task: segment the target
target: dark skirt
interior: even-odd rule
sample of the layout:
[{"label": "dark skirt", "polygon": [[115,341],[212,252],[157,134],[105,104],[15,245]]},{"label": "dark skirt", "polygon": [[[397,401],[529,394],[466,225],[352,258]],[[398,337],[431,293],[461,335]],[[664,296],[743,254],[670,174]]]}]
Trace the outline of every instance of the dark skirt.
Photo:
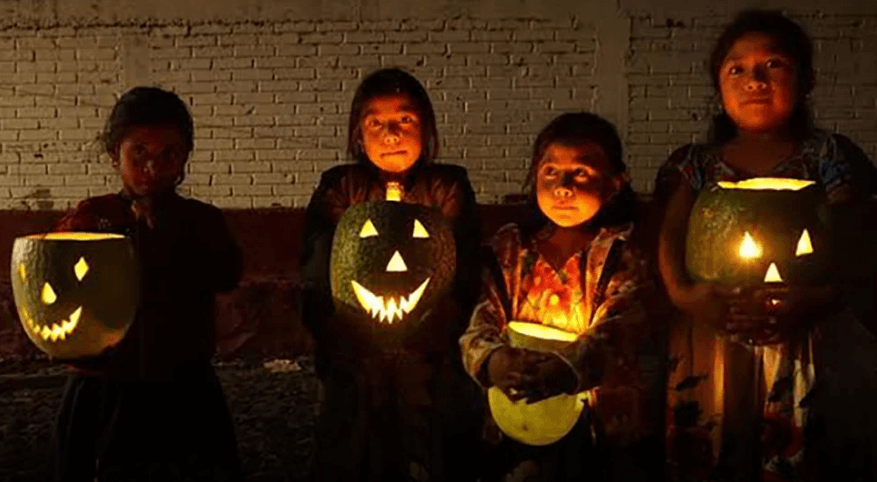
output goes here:
[{"label": "dark skirt", "polygon": [[101,481],[241,481],[242,477],[233,424],[219,380],[210,363],[199,363],[177,371],[172,382],[155,382],[117,381],[94,377],[75,375],[68,379],[62,400],[51,448],[50,480],[57,482],[94,482],[96,477]]},{"label": "dark skirt", "polygon": [[480,461],[479,442],[482,410],[477,386],[463,371],[457,360],[446,357],[431,358],[410,353],[401,355],[381,355],[349,362],[330,361],[323,379],[323,401],[317,425],[316,442],[312,479],[316,482],[470,482],[476,479]]}]

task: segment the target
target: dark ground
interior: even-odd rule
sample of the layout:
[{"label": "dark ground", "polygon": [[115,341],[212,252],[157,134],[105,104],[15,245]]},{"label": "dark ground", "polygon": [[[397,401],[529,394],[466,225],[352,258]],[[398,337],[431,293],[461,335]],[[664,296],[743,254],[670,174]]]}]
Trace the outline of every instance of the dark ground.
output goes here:
[{"label": "dark ground", "polygon": [[[318,385],[310,359],[303,358],[292,362],[278,361],[271,363],[236,361],[216,364],[217,373],[221,380],[236,427],[240,454],[248,482],[297,482],[305,480],[308,461],[311,454]],[[20,482],[41,481],[45,470],[49,435],[59,403],[65,378],[60,367],[45,360],[20,361],[0,359],[0,482]]]}]

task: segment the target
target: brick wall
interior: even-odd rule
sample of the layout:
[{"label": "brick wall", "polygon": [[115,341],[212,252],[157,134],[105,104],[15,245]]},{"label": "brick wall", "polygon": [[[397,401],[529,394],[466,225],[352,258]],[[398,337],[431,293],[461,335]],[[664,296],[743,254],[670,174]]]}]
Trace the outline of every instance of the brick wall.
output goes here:
[{"label": "brick wall", "polygon": [[[411,71],[427,86],[439,117],[441,161],[461,164],[468,169],[480,202],[495,202],[506,194],[519,192],[533,138],[549,119],[566,109],[594,110],[616,122],[625,140],[636,189],[649,191],[656,169],[674,147],[703,137],[714,96],[705,67],[710,46],[733,11],[705,12],[703,6],[670,18],[656,7],[618,9],[611,1],[563,2],[541,11],[526,1],[489,14],[467,15],[460,3],[448,0],[432,11],[396,20],[368,20],[381,15],[356,14],[270,15],[256,0],[219,2],[224,20],[198,14],[194,7],[160,18],[112,20],[122,15],[115,11],[90,20],[31,10],[27,21],[0,22],[0,208],[63,209],[82,198],[117,190],[119,181],[94,141],[116,97],[134,84],[158,85],[178,92],[190,105],[196,121],[196,145],[183,193],[225,207],[305,206],[322,171],[344,161],[346,118],[353,93],[362,76],[379,67],[400,66]],[[814,5],[792,13],[812,32],[817,45],[818,85],[812,99],[820,125],[847,133],[873,157],[877,154],[875,57],[877,53],[877,14],[817,11]]]},{"label": "brick wall", "polygon": [[[673,149],[688,142],[705,140],[709,120],[718,107],[718,100],[708,73],[708,58],[715,40],[721,34],[722,26],[730,20],[729,15],[713,15],[669,18],[635,17],[631,21],[630,57],[628,64],[629,118],[627,146],[630,164],[642,188],[650,189],[657,170]],[[811,12],[790,12],[790,16],[804,26],[814,41],[816,85],[810,101],[819,127],[844,133],[858,143],[873,160],[877,158],[877,23],[876,15],[828,14]]]},{"label": "brick wall", "polygon": [[481,201],[490,202],[507,193],[519,191],[525,173],[527,153],[539,128],[558,110],[590,107],[593,86],[589,79],[595,51],[594,29],[576,21],[498,20],[435,20],[422,21],[350,22],[210,23],[185,26],[60,28],[0,31],[0,73],[0,105],[0,196],[6,206],[63,209],[76,200],[118,189],[116,177],[94,141],[116,97],[138,78],[176,91],[190,105],[196,124],[196,145],[183,191],[223,207],[305,206],[323,170],[344,161],[346,123],[352,94],[364,74],[381,67],[400,66],[414,73],[427,86],[437,113],[441,138],[441,160],[466,166]]}]

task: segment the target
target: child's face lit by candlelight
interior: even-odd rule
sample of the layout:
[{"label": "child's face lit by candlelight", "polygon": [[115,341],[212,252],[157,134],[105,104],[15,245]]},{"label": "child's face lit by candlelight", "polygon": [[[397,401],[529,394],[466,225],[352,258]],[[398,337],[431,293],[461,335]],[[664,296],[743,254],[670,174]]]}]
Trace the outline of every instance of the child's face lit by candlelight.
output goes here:
[{"label": "child's face lit by candlelight", "polygon": [[413,166],[421,154],[422,144],[421,122],[414,104],[406,93],[373,98],[367,104],[362,117],[361,126],[363,149],[371,162],[384,171],[396,173],[405,172]]},{"label": "child's face lit by candlelight", "polygon": [[567,146],[556,144],[549,145],[539,163],[536,179],[536,191],[539,208],[552,222],[562,227],[572,227],[577,226],[591,219],[615,191],[620,187],[621,177],[608,174],[611,170],[607,155],[598,144],[589,142],[574,146]]},{"label": "child's face lit by candlelight", "polygon": [[759,33],[751,33],[743,36],[735,42],[722,64],[719,79],[723,107],[725,111],[740,129],[755,132],[763,132],[779,129],[787,125],[798,100],[798,89],[797,68],[793,60],[776,46],[776,42],[770,36]]},{"label": "child's face lit by candlelight", "polygon": [[174,189],[178,180],[182,175],[187,153],[182,135],[175,126],[164,125],[133,126],[129,129],[120,143],[117,151],[112,157],[113,165],[117,167],[124,187],[130,194],[140,197],[150,197]]}]

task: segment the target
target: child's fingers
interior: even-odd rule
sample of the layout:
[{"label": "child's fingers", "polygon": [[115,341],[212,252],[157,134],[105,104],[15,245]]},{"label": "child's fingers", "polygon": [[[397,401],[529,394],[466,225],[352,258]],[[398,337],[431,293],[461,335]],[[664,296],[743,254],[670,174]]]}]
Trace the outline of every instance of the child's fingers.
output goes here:
[{"label": "child's fingers", "polygon": [[549,360],[552,355],[550,354],[535,351],[531,350],[524,350],[522,356],[521,361],[528,371],[534,371],[536,366],[540,364],[544,363]]},{"label": "child's fingers", "polygon": [[551,397],[552,395],[546,392],[535,390],[531,390],[533,391],[528,391],[526,396],[525,403],[527,404],[531,404],[539,402]]},{"label": "child's fingers", "polygon": [[521,379],[523,375],[517,371],[508,371],[503,378],[504,385],[514,387],[521,383]]},{"label": "child's fingers", "polygon": [[768,323],[767,317],[761,316],[755,316],[744,313],[735,313],[731,312],[726,318],[725,323],[725,331],[731,334],[735,334],[754,330]]},{"label": "child's fingers", "polygon": [[767,286],[760,288],[753,293],[756,298],[762,299],[766,297],[783,297],[789,294],[790,290],[789,287],[783,286]]},{"label": "child's fingers", "polygon": [[712,285],[711,288],[711,292],[718,296],[722,298],[731,299],[738,298],[742,295],[744,291],[742,287],[725,287]]},{"label": "child's fingers", "polygon": [[534,373],[526,373],[521,375],[520,380],[519,378],[518,388],[522,390],[538,390],[541,386],[541,377]]},{"label": "child's fingers", "polygon": [[505,395],[513,402],[516,402],[527,397],[531,391],[523,390],[513,387],[508,387],[502,391],[506,394]]}]

